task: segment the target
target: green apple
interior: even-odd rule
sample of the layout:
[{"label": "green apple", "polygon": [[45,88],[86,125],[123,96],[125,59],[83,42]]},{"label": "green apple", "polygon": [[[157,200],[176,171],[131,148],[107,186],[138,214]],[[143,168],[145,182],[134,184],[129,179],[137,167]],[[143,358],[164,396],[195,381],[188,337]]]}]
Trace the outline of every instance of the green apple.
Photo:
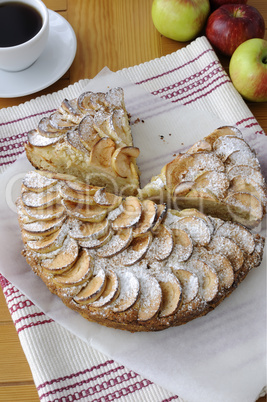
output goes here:
[{"label": "green apple", "polygon": [[263,39],[253,38],[242,43],[234,52],[230,60],[229,71],[230,77],[237,91],[247,100],[257,102],[267,102],[267,41]]},{"label": "green apple", "polygon": [[204,26],[210,10],[210,5],[209,0],[154,0],[152,6],[152,20],[157,30],[163,35],[174,40],[183,42],[192,40],[200,33]]}]

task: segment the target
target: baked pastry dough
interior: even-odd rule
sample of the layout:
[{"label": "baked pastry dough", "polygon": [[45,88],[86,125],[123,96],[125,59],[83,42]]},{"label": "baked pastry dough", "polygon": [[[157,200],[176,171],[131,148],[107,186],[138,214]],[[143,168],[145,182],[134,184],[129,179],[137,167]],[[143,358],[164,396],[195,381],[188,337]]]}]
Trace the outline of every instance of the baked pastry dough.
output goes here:
[{"label": "baked pastry dough", "polygon": [[132,331],[156,331],[169,327],[183,324],[212,310],[237,287],[251,269],[259,265],[262,258],[264,239],[238,223],[226,222],[218,218],[209,217],[195,209],[185,209],[181,211],[170,210],[163,204],[157,204],[150,199],[142,200],[134,196],[122,197],[109,193],[102,187],[91,186],[78,181],[74,177],[45,172],[32,171],[27,173],[23,181],[21,195],[17,201],[19,221],[25,247],[23,253],[28,263],[36,274],[40,276],[50,290],[61,298],[66,305],[88,319],[110,327]]},{"label": "baked pastry dough", "polygon": [[97,93],[87,92],[72,100],[64,100],[58,110],[40,121],[37,128],[28,133],[28,141],[25,145],[26,156],[35,168],[74,175],[81,180],[100,186],[106,186],[110,192],[128,195],[136,194],[139,183],[139,175],[136,160],[139,154],[139,149],[133,146],[128,114],[125,108],[123,90],[120,88],[110,89],[107,93]]},{"label": "baked pastry dough", "polygon": [[27,173],[22,183],[21,194],[17,201],[18,216],[24,247],[23,254],[33,271],[42,278],[51,292],[59,296],[66,305],[88,319],[106,326],[133,331],[156,331],[186,323],[209,312],[234,290],[250,271],[261,263],[265,239],[249,229],[259,224],[265,214],[266,190],[258,159],[235,127],[221,127],[167,164],[143,189],[139,188],[139,175],[136,160],[140,150],[133,146],[127,111],[124,104],[122,88],[115,88],[106,93],[85,93],[75,100],[64,100],[60,108],[48,118],[43,118],[36,129],[30,132],[25,147],[28,160],[38,169]]},{"label": "baked pastry dough", "polygon": [[236,127],[220,127],[209,135],[195,144],[186,153],[180,153],[169,163],[163,167],[160,174],[152,178],[151,182],[138,192],[141,198],[150,198],[162,202],[166,202],[176,208],[196,208],[207,214],[227,220],[232,220],[253,228],[261,222],[266,211],[266,188],[265,181],[261,173],[260,164],[254,152],[244,140],[240,131]]}]

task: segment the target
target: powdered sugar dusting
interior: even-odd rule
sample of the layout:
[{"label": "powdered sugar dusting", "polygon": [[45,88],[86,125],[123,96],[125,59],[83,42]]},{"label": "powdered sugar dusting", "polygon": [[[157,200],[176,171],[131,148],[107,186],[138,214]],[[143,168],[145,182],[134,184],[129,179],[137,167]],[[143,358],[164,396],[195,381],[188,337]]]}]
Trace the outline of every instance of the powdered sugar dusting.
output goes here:
[{"label": "powdered sugar dusting", "polygon": [[244,140],[239,138],[235,136],[221,136],[215,141],[213,145],[213,149],[218,157],[224,161],[234,152],[239,151],[241,151],[241,153],[247,153],[251,150],[247,144]]},{"label": "powdered sugar dusting", "polygon": [[[123,325],[132,322],[142,327],[146,321],[152,320],[153,325],[170,325],[180,319],[180,305],[183,320],[208,311],[209,303],[223,298],[225,289],[231,289],[234,280],[239,274],[248,255],[252,262],[255,252],[260,260],[260,247],[255,245],[254,236],[246,229],[241,226],[208,217],[196,210],[189,210],[188,215],[184,212],[169,212],[154,226],[154,218],[149,221],[149,209],[144,207],[141,201],[134,197],[140,204],[140,214],[134,219],[127,221],[129,226],[115,225],[114,221],[124,212],[125,199],[117,199],[119,206],[109,213],[108,198],[104,190],[100,188],[93,199],[94,208],[98,202],[94,215],[82,214],[88,204],[63,200],[64,192],[59,190],[63,182],[36,173],[25,179],[22,200],[17,206],[22,223],[25,212],[31,214],[36,222],[28,221],[23,224],[30,232],[22,235],[28,253],[35,256],[40,265],[60,275],[60,269],[71,267],[81,249],[86,249],[90,256],[93,266],[92,277],[95,294],[91,294],[88,300],[82,301],[81,309],[90,318],[94,317],[119,322]],[[226,147],[227,139],[223,139],[220,152],[198,152],[186,158],[184,177],[191,176],[195,181],[195,186],[215,193],[218,198],[224,198],[229,182],[225,167],[232,163],[232,157],[242,151],[235,149],[236,141]],[[115,129],[106,110],[107,104],[112,101],[121,106],[123,101],[116,91],[105,96],[105,103],[100,106],[95,114],[94,125],[96,121],[102,131]],[[73,119],[81,119],[85,113],[79,110],[79,100],[62,102],[62,110],[73,115]],[[71,292],[64,288],[56,288],[56,277],[44,271],[44,275],[50,275],[58,294],[67,298],[74,297],[81,288],[74,286]],[[67,134],[71,146],[79,148],[79,144],[76,140],[77,131],[73,130]],[[135,230],[145,217],[141,214],[146,214],[149,223],[146,232]],[[49,236],[45,235],[44,230],[54,230],[52,221],[59,226]],[[82,289],[90,288],[91,278],[86,278]],[[64,215],[57,220],[52,213],[58,210]],[[55,195],[59,198],[53,208],[49,205]],[[245,154],[255,158],[249,147],[245,147]],[[137,204],[129,202],[132,211],[136,212]],[[73,218],[74,209],[82,212]],[[46,196],[44,208],[38,209]],[[89,105],[92,98],[82,100]],[[118,128],[122,129],[119,115]],[[249,178],[248,183],[253,185],[253,179]],[[37,177],[43,181],[36,184]],[[60,122],[60,115],[54,120]],[[227,163],[221,163],[226,156]],[[162,174],[159,181],[164,182]]]},{"label": "powdered sugar dusting", "polygon": [[43,147],[49,146],[54,144],[58,142],[60,138],[59,136],[57,137],[50,138],[42,135],[36,130],[32,130],[32,131],[28,133],[28,139],[30,143],[32,146]]},{"label": "powdered sugar dusting", "polygon": [[235,223],[230,222],[226,222],[220,226],[216,232],[217,237],[218,236],[223,236],[231,239],[236,242],[239,247],[247,253],[250,254],[254,251],[255,245],[254,238],[253,240],[253,235],[244,227]]},{"label": "powdered sugar dusting", "polygon": [[58,181],[54,179],[52,179],[43,175],[38,174],[38,172],[34,171],[29,171],[25,176],[23,180],[23,182],[24,186],[30,189],[35,190],[39,190],[49,186],[55,185]]}]

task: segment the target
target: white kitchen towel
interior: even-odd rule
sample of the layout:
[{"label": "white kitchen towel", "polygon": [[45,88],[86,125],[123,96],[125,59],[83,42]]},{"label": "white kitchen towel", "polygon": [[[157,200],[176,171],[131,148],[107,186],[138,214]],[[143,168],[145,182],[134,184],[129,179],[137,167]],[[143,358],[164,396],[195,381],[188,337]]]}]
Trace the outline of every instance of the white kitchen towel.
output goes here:
[{"label": "white kitchen towel", "polygon": [[[79,327],[76,335],[65,329],[51,318],[48,310],[46,315],[28,298],[22,294],[19,280],[16,287],[4,278],[11,279],[11,269],[1,262],[0,270],[4,275],[2,282],[4,293],[24,350],[32,371],[40,399],[44,401],[104,400],[147,401],[163,401],[179,400],[177,394],[189,402],[226,401],[235,402],[254,401],[265,384],[266,376],[265,356],[266,351],[263,345],[266,336],[264,323],[266,318],[261,312],[265,309],[261,304],[259,317],[263,320],[257,328],[261,333],[255,337],[254,349],[241,358],[245,345],[251,346],[251,332],[238,339],[234,338],[235,353],[241,360],[234,362],[224,332],[219,332],[220,320],[227,309],[220,310],[220,314],[213,316],[213,322],[218,326],[218,330],[208,334],[206,317],[189,324],[183,329],[190,338],[194,332],[200,337],[192,343],[186,364],[181,367],[177,353],[171,362],[169,354],[169,347],[178,348],[182,345],[176,345],[172,329],[150,339],[168,344],[168,354],[165,362],[161,353],[161,360],[151,359],[154,345],[150,346],[150,340],[146,337],[140,345],[145,348],[138,357],[143,356],[139,371],[145,377],[125,368],[125,364],[120,364],[124,359],[130,369],[136,366],[135,348],[140,343],[130,334],[124,333],[123,338],[128,337],[119,351],[114,351],[120,363],[102,353],[110,355],[113,339],[108,339],[106,329],[97,333],[98,337],[94,335],[95,325],[88,336],[91,346],[79,338]],[[182,129],[188,126],[188,122],[182,120],[182,115],[194,117],[199,116],[200,122],[205,121],[205,127],[200,127],[196,135],[209,134],[209,123],[221,122],[238,126],[258,153],[265,172],[266,138],[260,126],[237,92],[236,92],[207,40],[203,37],[198,39],[185,48],[165,57],[137,66],[116,72],[115,77],[107,71],[102,72],[102,78],[110,77],[110,82],[122,82],[127,92],[129,81],[151,94],[157,99],[166,100],[166,107],[161,110],[162,101],[154,104],[159,105],[158,113],[155,112],[154,105],[144,108],[144,115],[140,114],[140,100],[130,102],[129,111],[140,122],[132,125],[134,138],[138,142],[138,133],[146,130],[156,120],[166,117],[166,113],[171,113],[173,118],[179,117],[178,133],[176,139],[178,149],[186,145],[187,135]],[[0,165],[3,173],[21,155],[23,160],[23,144],[27,137],[27,131],[35,127],[40,118],[49,114],[58,107],[64,97],[71,99],[75,97],[91,84],[91,80],[83,80],[55,94],[41,97],[14,108],[0,110]],[[217,356],[213,341],[208,335],[221,337],[220,346],[225,348],[225,354],[219,354],[217,377],[211,364],[204,378],[200,371],[201,361],[193,360],[194,354],[198,359],[202,356],[199,346],[206,338],[211,356],[203,356],[203,361],[211,362],[210,357],[214,360]],[[167,150],[173,146],[168,127],[160,127],[158,132],[153,132],[158,142],[164,142]],[[247,285],[245,281],[243,292],[257,289],[264,276],[262,265]],[[169,381],[163,373],[166,361],[173,377]],[[239,369],[231,381],[228,370]],[[265,281],[262,285],[260,295],[264,297]],[[231,314],[231,320],[237,320],[236,314]],[[252,369],[257,369],[257,376],[252,375]],[[163,388],[154,384],[151,380],[157,381]],[[258,306],[252,305],[252,313]],[[177,342],[181,342],[181,335],[177,337]],[[245,309],[241,307],[235,313]],[[238,297],[233,299],[238,303]],[[163,138],[159,133],[164,132]]]}]

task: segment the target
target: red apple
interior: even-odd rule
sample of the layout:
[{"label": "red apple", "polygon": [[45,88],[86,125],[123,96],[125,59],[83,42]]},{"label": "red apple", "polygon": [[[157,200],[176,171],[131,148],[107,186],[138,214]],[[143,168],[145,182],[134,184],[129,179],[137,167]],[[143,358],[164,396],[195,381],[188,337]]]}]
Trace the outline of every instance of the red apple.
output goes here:
[{"label": "red apple", "polygon": [[255,38],[244,42],[236,49],[231,58],[229,66],[229,73],[235,87],[245,99],[256,102],[267,102],[267,40]]},{"label": "red apple", "polygon": [[265,23],[263,17],[257,9],[249,5],[235,4],[227,4],[220,7],[211,14],[208,19],[206,29],[206,35],[211,44],[222,53],[228,56],[231,56],[237,47],[246,40],[254,38],[263,38],[265,31]]},{"label": "red apple", "polygon": [[225,4],[246,4],[247,2],[247,0],[210,0],[210,4],[212,9],[214,10],[219,7]]}]

